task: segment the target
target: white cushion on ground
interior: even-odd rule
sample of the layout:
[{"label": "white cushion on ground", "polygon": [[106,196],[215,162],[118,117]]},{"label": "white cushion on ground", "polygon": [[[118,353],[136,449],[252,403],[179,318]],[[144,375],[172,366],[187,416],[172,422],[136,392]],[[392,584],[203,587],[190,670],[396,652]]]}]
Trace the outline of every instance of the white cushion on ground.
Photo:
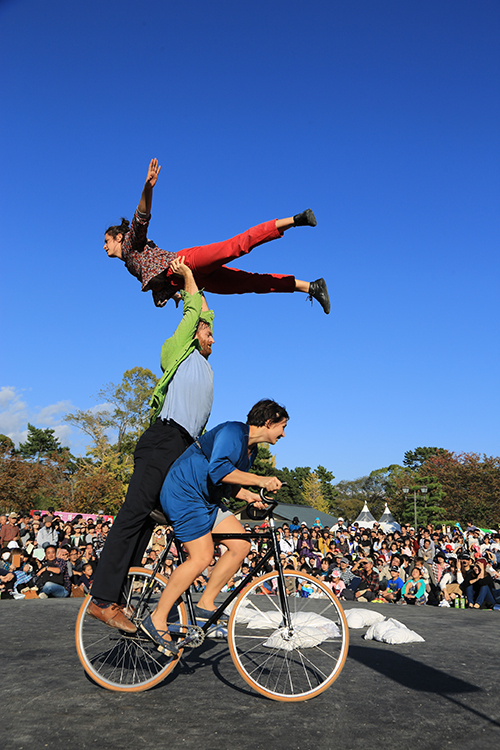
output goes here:
[{"label": "white cushion on ground", "polygon": [[[281,612],[275,610],[264,612],[241,607],[238,611],[238,622],[247,624],[247,629],[271,629],[275,631],[267,640],[264,645],[273,648],[280,648],[286,650],[291,650],[298,647],[310,648],[330,638],[340,638],[340,630],[336,624],[323,616],[310,612],[292,613],[292,623],[295,629],[294,635],[288,640],[287,628],[281,628],[282,620]],[[281,635],[286,633],[286,639]]]},{"label": "white cushion on ground", "polygon": [[345,613],[349,628],[353,629],[357,629],[370,626],[377,622],[384,621],[385,617],[380,613],[375,611],[359,608],[346,610]]},{"label": "white cushion on ground", "polygon": [[419,642],[424,642],[423,638],[415,632],[409,629],[402,623],[390,617],[387,621],[376,623],[369,627],[364,637],[369,640],[375,640],[391,644],[395,644]]}]

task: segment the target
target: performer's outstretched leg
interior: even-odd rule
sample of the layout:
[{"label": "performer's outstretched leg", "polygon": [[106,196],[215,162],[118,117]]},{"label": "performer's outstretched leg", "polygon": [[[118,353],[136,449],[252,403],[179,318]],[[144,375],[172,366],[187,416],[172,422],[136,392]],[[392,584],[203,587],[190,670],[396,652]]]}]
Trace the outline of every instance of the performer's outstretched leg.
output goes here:
[{"label": "performer's outstretched leg", "polygon": [[190,267],[194,274],[209,274],[221,266],[249,252],[257,246],[281,237],[286,230],[294,226],[316,226],[316,219],[311,209],[307,210],[293,217],[266,222],[251,228],[245,232],[225,241],[181,250],[176,255],[184,257],[184,263]]},{"label": "performer's outstretched leg", "polygon": [[327,288],[324,278],[311,282],[296,279],[293,275],[267,274],[253,273],[227,266],[222,266],[209,275],[194,274],[197,285],[206,291],[218,294],[238,294],[255,293],[259,294],[274,293],[287,293],[300,292],[308,294],[311,300],[316,299],[321,305],[327,315],[330,311],[330,302]]}]

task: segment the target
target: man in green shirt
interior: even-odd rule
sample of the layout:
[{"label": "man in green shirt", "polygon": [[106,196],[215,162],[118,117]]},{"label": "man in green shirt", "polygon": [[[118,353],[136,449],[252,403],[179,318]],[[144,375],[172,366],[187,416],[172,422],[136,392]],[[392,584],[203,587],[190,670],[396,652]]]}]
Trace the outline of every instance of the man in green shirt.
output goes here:
[{"label": "man in green shirt", "polygon": [[212,328],[214,313],[209,310],[205,299],[197,287],[191,271],[180,258],[173,261],[172,269],[184,279],[184,288],[181,293],[183,304],[183,316],[173,336],[166,340],[161,351],[161,367],[164,372],[155,389],[150,403],[154,411],[152,423],[138,441],[134,455],[134,470],[125,500],[107,537],[96,572],[92,589],[93,600],[88,609],[89,614],[111,626],[129,632],[135,632],[136,628],[124,614],[120,601],[121,590],[129,568],[140,563],[154,527],[150,512],[159,505],[159,495],[165,478],[172,464],[203,431],[210,414],[213,395],[213,373],[207,360],[214,342]]}]

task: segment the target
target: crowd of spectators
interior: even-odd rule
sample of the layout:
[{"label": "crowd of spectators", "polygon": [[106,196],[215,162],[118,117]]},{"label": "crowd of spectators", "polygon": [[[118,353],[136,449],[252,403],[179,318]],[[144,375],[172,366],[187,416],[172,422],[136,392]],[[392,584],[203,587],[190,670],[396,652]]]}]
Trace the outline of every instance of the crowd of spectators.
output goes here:
[{"label": "crowd of spectators", "polygon": [[[341,600],[410,605],[456,606],[475,608],[500,608],[500,534],[484,532],[468,522],[464,530],[431,524],[417,529],[406,523],[398,530],[386,530],[375,522],[372,528],[364,528],[356,523],[349,525],[341,518],[330,528],[317,524],[310,528],[296,517],[292,523],[283,523],[278,530],[281,561],[285,569],[294,569],[326,584]],[[84,596],[91,590],[93,577],[110,525],[100,517],[86,521],[78,515],[68,524],[51,513],[41,514],[35,511],[31,515],[19,516],[15,513],[0,517],[0,598],[35,598]],[[229,591],[262,559],[268,549],[269,539],[256,539],[251,541],[251,550],[238,572],[224,588]],[[143,559],[143,566],[153,568],[166,545],[169,529],[159,525],[154,531]],[[294,593],[298,596],[321,596],[321,588],[308,579],[300,579]],[[161,567],[161,572],[168,578],[178,561],[177,550],[172,546]],[[195,590],[202,591],[211,573],[217,557],[224,550],[216,548],[214,560],[194,583]],[[262,572],[272,571],[272,557]],[[254,528],[257,532],[265,530],[265,523]],[[264,583],[261,593],[268,593]]]},{"label": "crowd of spectators", "polygon": [[109,523],[98,517],[93,520],[86,521],[79,514],[69,523],[65,523],[51,512],[45,513],[34,511],[29,515],[19,515],[13,512],[8,515],[0,515],[0,598],[64,598],[70,596],[83,597],[90,591],[95,570],[109,530]]}]

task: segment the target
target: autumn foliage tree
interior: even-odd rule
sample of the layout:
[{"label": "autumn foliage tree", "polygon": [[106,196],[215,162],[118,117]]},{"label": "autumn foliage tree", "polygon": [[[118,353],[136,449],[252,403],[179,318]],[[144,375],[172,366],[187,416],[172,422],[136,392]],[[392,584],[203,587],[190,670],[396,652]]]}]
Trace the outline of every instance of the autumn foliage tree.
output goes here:
[{"label": "autumn foliage tree", "polygon": [[487,456],[474,453],[454,453],[446,452],[433,455],[422,465],[421,470],[425,472],[440,484],[443,494],[443,504],[448,518],[464,522],[470,519],[477,525],[498,527],[500,519],[500,457]]}]

